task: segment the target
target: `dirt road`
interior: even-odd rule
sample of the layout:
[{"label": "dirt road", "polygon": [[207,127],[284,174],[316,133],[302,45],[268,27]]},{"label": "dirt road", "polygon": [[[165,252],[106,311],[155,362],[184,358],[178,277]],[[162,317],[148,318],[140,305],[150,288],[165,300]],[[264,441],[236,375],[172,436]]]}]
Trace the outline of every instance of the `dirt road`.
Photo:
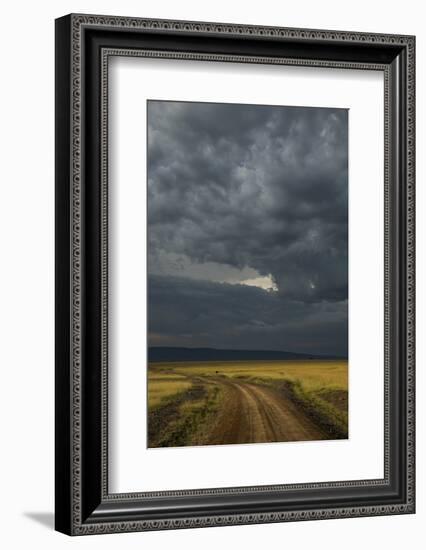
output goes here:
[{"label": "dirt road", "polygon": [[268,387],[233,379],[233,380],[217,377],[213,383],[221,385],[224,395],[219,415],[211,433],[207,435],[204,444],[231,444],[269,442],[300,441],[328,439],[327,434],[310,419],[306,414],[281,392]]}]

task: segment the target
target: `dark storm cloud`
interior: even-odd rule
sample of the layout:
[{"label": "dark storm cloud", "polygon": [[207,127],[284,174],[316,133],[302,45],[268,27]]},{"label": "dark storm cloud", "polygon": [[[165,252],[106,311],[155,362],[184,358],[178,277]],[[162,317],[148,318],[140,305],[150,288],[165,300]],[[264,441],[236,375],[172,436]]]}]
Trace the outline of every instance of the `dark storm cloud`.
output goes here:
[{"label": "dark storm cloud", "polygon": [[302,351],[307,353],[344,356],[347,352],[347,302],[320,302],[307,304],[284,299],[280,294],[242,285],[220,284],[207,281],[193,281],[183,278],[160,276],[150,276],[149,288],[150,345],[195,347],[202,346],[229,349],[262,349]]},{"label": "dark storm cloud", "polygon": [[[289,335],[295,343],[312,321],[312,315],[324,307],[335,307],[339,314],[331,324],[317,322],[315,332],[330,343],[347,329],[347,319],[342,316],[341,305],[347,298],[347,111],[338,109],[300,108],[169,102],[148,102],[148,167],[149,243],[150,265],[155,273],[159,255],[178,254],[195,264],[210,262],[243,270],[250,267],[261,276],[271,276],[279,290],[272,296],[264,290],[237,286],[228,290],[235,299],[248,299],[243,292],[250,292],[250,300],[267,304],[274,303],[301,308],[297,325],[274,321],[266,338],[259,336],[259,342],[285,349]],[[240,309],[236,302],[219,304],[225,297],[224,286],[211,281],[208,291],[212,297],[217,292],[218,306],[228,310],[226,320],[209,325],[210,343],[214,346],[214,335],[219,329],[230,334],[240,330],[241,346],[261,332],[247,328],[243,314],[232,320]],[[154,319],[159,326],[160,296],[153,293],[157,297],[151,308],[150,330],[156,333]],[[267,321],[261,306],[252,311],[258,327]],[[164,278],[175,276],[177,272],[164,264],[159,272]],[[192,294],[181,306],[182,316],[194,306]],[[175,334],[164,314],[162,334]],[[308,349],[309,344],[287,345],[294,350]],[[177,285],[175,278],[169,285]]]}]

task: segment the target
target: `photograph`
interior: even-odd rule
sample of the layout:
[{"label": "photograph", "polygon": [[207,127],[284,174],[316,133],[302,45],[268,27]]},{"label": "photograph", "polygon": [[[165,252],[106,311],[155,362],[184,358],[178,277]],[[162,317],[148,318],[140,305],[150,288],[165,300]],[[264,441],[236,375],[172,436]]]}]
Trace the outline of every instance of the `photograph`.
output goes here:
[{"label": "photograph", "polygon": [[333,440],[349,438],[348,421],[348,108],[194,102],[151,99],[147,101],[147,181],[148,299],[147,448]]}]

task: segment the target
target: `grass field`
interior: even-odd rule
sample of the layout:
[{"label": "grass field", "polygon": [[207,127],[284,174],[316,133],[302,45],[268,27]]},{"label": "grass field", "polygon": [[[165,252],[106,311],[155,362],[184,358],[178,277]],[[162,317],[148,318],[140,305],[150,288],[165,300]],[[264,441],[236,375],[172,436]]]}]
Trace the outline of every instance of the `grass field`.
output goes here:
[{"label": "grass field", "polygon": [[307,361],[295,360],[291,361],[265,361],[162,363],[153,363],[148,366],[148,447],[154,447],[297,440],[316,439],[339,439],[348,437],[348,377],[347,360],[311,360]]}]

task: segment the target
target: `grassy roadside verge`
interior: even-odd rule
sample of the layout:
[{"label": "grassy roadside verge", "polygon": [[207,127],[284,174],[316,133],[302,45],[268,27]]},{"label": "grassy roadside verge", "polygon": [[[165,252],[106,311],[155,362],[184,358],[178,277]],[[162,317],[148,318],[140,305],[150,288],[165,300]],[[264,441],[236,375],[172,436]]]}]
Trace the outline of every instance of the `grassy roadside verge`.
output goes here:
[{"label": "grassy roadside verge", "polygon": [[166,403],[158,406],[149,411],[148,426],[148,444],[149,448],[162,447],[173,447],[199,445],[203,443],[203,434],[207,432],[207,427],[215,418],[220,399],[220,391],[218,386],[195,384],[188,390],[168,399]]},{"label": "grassy roadside verge", "polygon": [[[348,433],[347,393],[346,391],[346,410],[340,410],[330,402],[321,397],[323,391],[313,392],[307,392],[299,380],[293,381],[288,380],[282,384],[282,389],[291,400],[299,406],[320,426],[330,435],[330,438],[339,439],[348,439]],[[327,390],[329,396],[333,396],[332,390]]]}]

